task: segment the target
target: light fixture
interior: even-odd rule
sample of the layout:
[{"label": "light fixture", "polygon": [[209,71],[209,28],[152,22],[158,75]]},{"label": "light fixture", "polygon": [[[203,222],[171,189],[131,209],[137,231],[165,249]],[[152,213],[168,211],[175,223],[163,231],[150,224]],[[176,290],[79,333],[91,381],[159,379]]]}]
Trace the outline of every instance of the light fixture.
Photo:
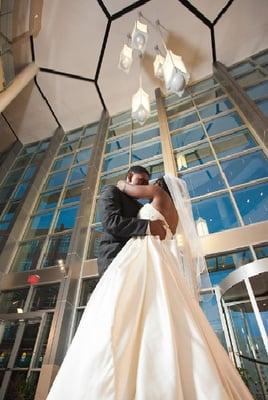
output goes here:
[{"label": "light fixture", "polygon": [[143,54],[145,51],[148,39],[148,32],[147,25],[142,23],[138,20],[136,21],[135,22],[134,29],[133,29],[131,37],[132,41],[132,48],[139,51]]},{"label": "light fixture", "polygon": [[177,166],[179,171],[183,169],[183,168],[187,168],[187,162],[184,154],[182,153],[178,153],[180,154],[177,154],[176,158],[177,162]]},{"label": "light fixture", "polygon": [[21,308],[17,308],[17,313],[23,313],[23,309]]},{"label": "light fixture", "polygon": [[175,92],[180,98],[185,90],[185,87],[189,80],[190,76],[186,69],[181,57],[175,54],[170,50],[168,50],[163,65],[163,71],[164,79],[167,91]]},{"label": "light fixture", "polygon": [[149,116],[150,114],[150,102],[149,95],[140,87],[138,91],[133,95],[132,100],[132,118],[138,122],[142,125],[143,125]]},{"label": "light fixture", "polygon": [[196,222],[196,224],[197,232],[199,236],[203,236],[209,234],[208,228],[206,220],[200,217],[199,217]]},{"label": "light fixture", "polygon": [[58,266],[62,272],[65,272],[65,268],[64,261],[63,259],[58,259],[57,262]]},{"label": "light fixture", "polygon": [[153,65],[154,65],[154,74],[158,79],[162,80],[164,79],[163,70],[163,66],[165,59],[161,54],[158,46],[155,46],[155,50],[157,54],[156,55]]},{"label": "light fixture", "polygon": [[133,61],[133,57],[132,55],[133,51],[131,47],[126,44],[124,44],[123,48],[120,54],[118,68],[128,74],[130,70]]}]

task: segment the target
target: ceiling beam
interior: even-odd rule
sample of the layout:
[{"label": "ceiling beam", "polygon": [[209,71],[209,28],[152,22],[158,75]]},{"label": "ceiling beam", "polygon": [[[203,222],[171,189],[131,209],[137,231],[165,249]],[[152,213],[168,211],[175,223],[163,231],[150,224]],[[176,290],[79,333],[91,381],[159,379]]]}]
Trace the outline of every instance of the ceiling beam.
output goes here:
[{"label": "ceiling beam", "polygon": [[152,0],[140,0],[124,8],[118,12],[114,14],[111,16],[111,20],[113,21],[132,11],[139,7],[143,6],[145,4],[151,1]]},{"label": "ceiling beam", "polygon": [[56,75],[60,75],[68,78],[85,81],[90,82],[94,82],[96,81],[92,78],[87,78],[79,75],[73,74],[68,73],[51,69],[43,67],[41,67],[38,69],[42,72],[48,73]]}]

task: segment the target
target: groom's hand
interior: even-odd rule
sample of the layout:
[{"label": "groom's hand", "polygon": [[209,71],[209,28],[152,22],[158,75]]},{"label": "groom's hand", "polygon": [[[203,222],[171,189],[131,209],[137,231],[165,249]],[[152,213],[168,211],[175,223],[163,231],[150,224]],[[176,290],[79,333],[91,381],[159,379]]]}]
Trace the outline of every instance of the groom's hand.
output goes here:
[{"label": "groom's hand", "polygon": [[150,229],[151,235],[158,236],[159,236],[161,240],[164,240],[166,236],[166,231],[164,223],[164,221],[160,220],[149,221],[150,225]]}]

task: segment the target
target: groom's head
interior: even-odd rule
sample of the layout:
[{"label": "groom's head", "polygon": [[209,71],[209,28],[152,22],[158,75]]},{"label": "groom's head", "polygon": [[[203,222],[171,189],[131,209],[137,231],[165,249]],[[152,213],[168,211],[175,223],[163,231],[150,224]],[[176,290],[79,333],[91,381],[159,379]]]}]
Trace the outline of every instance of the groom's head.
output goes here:
[{"label": "groom's head", "polygon": [[141,166],[132,166],[128,171],[126,181],[127,179],[127,182],[132,184],[135,185],[148,185],[150,176],[149,172],[143,167]]}]

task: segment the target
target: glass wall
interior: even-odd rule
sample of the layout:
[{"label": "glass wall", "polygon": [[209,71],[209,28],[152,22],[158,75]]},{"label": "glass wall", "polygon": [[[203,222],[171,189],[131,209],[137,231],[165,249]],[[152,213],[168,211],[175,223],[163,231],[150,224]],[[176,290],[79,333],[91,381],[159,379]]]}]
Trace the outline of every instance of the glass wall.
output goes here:
[{"label": "glass wall", "polygon": [[268,50],[264,51],[252,56],[242,62],[235,65],[229,68],[230,73],[241,87],[244,89],[247,94],[256,104],[262,113],[263,112],[268,117]]},{"label": "glass wall", "polygon": [[12,264],[12,271],[24,271],[54,266],[65,261],[69,246],[79,207],[81,193],[88,171],[88,163],[92,150],[92,146],[97,130],[97,123],[67,133],[63,138],[58,151],[42,188],[40,188],[40,192],[23,237]]},{"label": "glass wall", "polygon": [[0,244],[0,251],[1,251],[15,220],[17,214],[37,171],[40,164],[44,156],[46,150],[49,144],[50,139],[45,139],[47,140],[26,145],[21,149],[17,157],[14,161],[10,169],[7,173],[0,187],[0,236],[2,240]]}]

